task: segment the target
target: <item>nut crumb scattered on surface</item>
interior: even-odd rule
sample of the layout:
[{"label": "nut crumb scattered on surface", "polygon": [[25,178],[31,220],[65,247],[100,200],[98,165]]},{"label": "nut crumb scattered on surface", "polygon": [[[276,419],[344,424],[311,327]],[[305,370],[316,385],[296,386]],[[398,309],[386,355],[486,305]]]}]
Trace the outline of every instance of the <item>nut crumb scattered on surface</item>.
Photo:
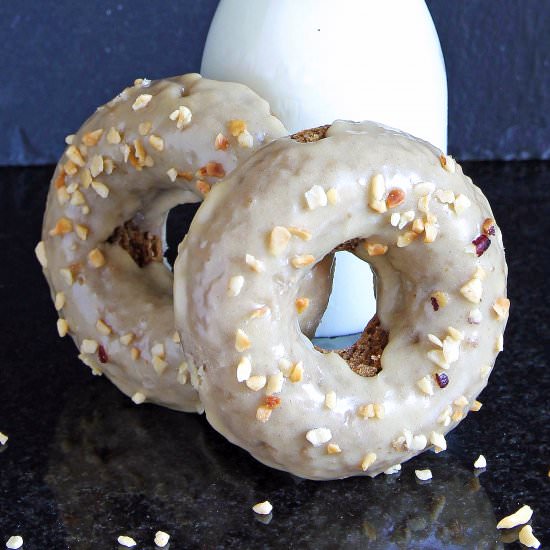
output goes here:
[{"label": "nut crumb scattered on surface", "polygon": [[432,479],[432,473],[430,469],[425,469],[423,470],[415,470],[415,474],[418,479],[422,481],[427,481]]},{"label": "nut crumb scattered on surface", "polygon": [[5,445],[9,439],[7,435],[1,432],[0,433],[0,445]]},{"label": "nut crumb scattered on surface", "polygon": [[170,536],[168,533],[161,531],[157,531],[155,535],[154,541],[155,545],[162,548],[166,546],[169,542]]},{"label": "nut crumb scattered on surface", "polygon": [[117,542],[121,545],[127,547],[133,547],[137,544],[135,540],[131,537],[123,535],[122,535],[117,538]]},{"label": "nut crumb scattered on surface", "polygon": [[252,507],[252,510],[256,513],[260,515],[267,515],[271,513],[273,508],[272,504],[267,500],[256,504]]},{"label": "nut crumb scattered on surface", "polygon": [[514,513],[510,515],[505,517],[499,521],[497,525],[497,529],[507,529],[515,527],[519,525],[525,524],[531,519],[533,512],[532,507],[525,505],[520,508]]},{"label": "nut crumb scattered on surface", "polygon": [[525,525],[519,532],[519,539],[520,543],[530,548],[539,549],[541,542],[534,536],[532,528],[530,525]]},{"label": "nut crumb scattered on surface", "polygon": [[485,458],[481,453],[474,463],[474,467],[477,468],[485,468],[487,467],[487,463]]},{"label": "nut crumb scattered on surface", "polygon": [[6,548],[13,550],[20,549],[23,545],[23,539],[20,535],[16,535],[14,536],[10,536],[10,537],[6,543]]}]

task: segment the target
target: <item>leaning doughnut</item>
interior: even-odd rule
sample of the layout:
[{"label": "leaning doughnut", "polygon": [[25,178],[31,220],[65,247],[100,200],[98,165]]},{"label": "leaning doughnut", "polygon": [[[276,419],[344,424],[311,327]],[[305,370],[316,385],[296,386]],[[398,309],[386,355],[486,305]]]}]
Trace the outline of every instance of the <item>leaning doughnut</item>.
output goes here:
[{"label": "leaning doughnut", "polygon": [[[359,475],[375,476],[431,447],[437,452],[446,449],[445,434],[464,418],[486,383],[500,349],[509,306],[506,296],[506,267],[502,240],[486,198],[454,161],[429,144],[401,132],[369,122],[357,123],[338,121],[329,126],[275,141],[256,153],[215,190],[198,210],[175,264],[175,319],[209,420],[214,428],[265,464],[311,479],[328,479]],[[370,264],[376,274],[377,315],[358,342],[348,350],[329,353],[316,349],[298,328],[294,306],[300,281],[327,253],[342,245]],[[236,298],[222,292],[230,275],[243,274],[245,286]],[[242,261],[250,253],[266,264],[263,273],[250,273]],[[257,320],[250,315],[261,306],[270,313]]]},{"label": "leaning doughnut", "polygon": [[[36,249],[59,313],[58,328],[60,336],[70,333],[80,350],[80,358],[97,374],[103,373],[137,403],[148,401],[186,411],[201,410],[197,393],[191,384],[174,325],[172,298],[172,274],[162,255],[166,247],[165,226],[168,211],[178,204],[200,201],[211,186],[264,143],[287,133],[280,121],[271,115],[267,103],[244,85],[203,79],[197,73],[153,82],[140,79],[91,116],[71,140],[55,172],[48,197],[41,242]],[[305,315],[304,326],[313,331],[326,305],[325,296],[330,293],[330,267],[327,263],[315,279],[316,298]],[[240,283],[237,279],[232,287],[235,294]]]}]

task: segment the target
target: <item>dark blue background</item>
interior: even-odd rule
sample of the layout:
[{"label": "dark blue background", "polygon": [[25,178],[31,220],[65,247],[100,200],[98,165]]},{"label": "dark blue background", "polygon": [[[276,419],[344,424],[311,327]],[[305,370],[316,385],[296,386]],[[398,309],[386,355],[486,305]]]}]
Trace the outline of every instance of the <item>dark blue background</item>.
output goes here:
[{"label": "dark blue background", "polygon": [[[93,110],[139,76],[155,78],[199,70],[203,44],[218,0],[148,0],[88,1],[0,0],[0,72],[2,79],[0,86],[0,165],[54,163],[63,149],[65,135],[74,132]],[[503,159],[550,158],[550,0],[427,0],[441,40],[447,67],[449,90],[449,151],[461,159]]]}]

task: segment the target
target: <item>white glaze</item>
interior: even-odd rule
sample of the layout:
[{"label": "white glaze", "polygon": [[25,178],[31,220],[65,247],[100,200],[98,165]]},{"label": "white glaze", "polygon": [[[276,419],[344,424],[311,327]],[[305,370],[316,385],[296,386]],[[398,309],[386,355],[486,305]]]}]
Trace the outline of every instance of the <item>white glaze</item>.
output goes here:
[{"label": "white glaze", "polygon": [[[507,320],[497,318],[492,305],[506,294],[506,268],[502,239],[498,227],[488,250],[479,257],[465,251],[480,233],[484,220],[493,217],[488,201],[457,164],[455,173],[443,168],[438,149],[406,134],[376,124],[336,121],[325,138],[315,143],[299,143],[285,137],[261,149],[213,191],[200,208],[179,251],[175,267],[175,318],[209,422],[214,428],[265,464],[311,479],[330,479],[358,475],[374,476],[414,456],[435,441],[444,446],[442,436],[457,425],[486,383]],[[377,311],[382,327],[389,331],[389,341],[381,357],[382,372],[372,378],[360,378],[336,353],[320,354],[299,330],[293,305],[298,285],[312,266],[296,270],[291,261],[297,255],[312,254],[317,261],[342,242],[358,237],[389,246],[387,254],[369,258],[361,243],[355,252],[370,262],[377,274]],[[264,424],[256,419],[257,411],[266,401],[265,388],[256,392],[237,380],[236,367],[243,354],[250,358],[253,376],[272,376],[278,374],[280,361],[303,362],[303,380],[294,383],[286,377],[279,394],[281,402]],[[412,210],[422,219],[417,191],[434,187],[428,211],[437,217],[438,234],[435,242],[425,243],[423,234],[406,247],[396,247],[398,237],[411,229],[411,222],[401,230],[390,223],[392,213]],[[444,340],[450,326],[464,333],[457,358],[446,371],[451,382],[442,390],[435,383],[434,373],[443,371],[427,358],[436,345],[427,338],[430,333]],[[404,204],[380,214],[368,206],[372,178],[379,173],[386,181],[386,192],[397,187],[407,193]],[[313,234],[311,241],[292,239],[282,256],[270,256],[265,243],[274,226],[301,226]],[[238,297],[227,297],[224,291],[228,276],[245,271],[244,254],[252,254],[266,263],[264,273],[247,273],[245,287]],[[304,194],[315,185],[337,189],[341,201],[309,211]],[[460,291],[481,266],[485,271],[481,303],[470,303]],[[454,207],[438,200],[439,189],[467,196],[472,204],[458,215],[460,199]],[[384,405],[384,418],[361,418],[358,407],[372,403]],[[235,335],[238,328],[246,333],[252,346],[241,354],[235,349]],[[429,296],[437,290],[448,294],[449,303],[435,312]],[[248,315],[259,303],[270,307],[270,316],[249,321]],[[470,324],[468,318],[473,308],[479,308],[483,318],[480,324]],[[426,376],[432,385],[432,396],[421,390],[418,382]],[[330,431],[330,443],[339,445],[342,453],[328,454],[326,441]],[[336,404],[330,408],[325,405],[326,393],[336,392]],[[449,406],[449,422],[437,421]]]},{"label": "white glaze", "polygon": [[[83,339],[93,340],[105,348],[109,361],[103,365],[95,352],[82,354],[81,358],[97,374],[103,373],[137,403],[148,401],[185,411],[200,411],[202,407],[186,371],[180,344],[173,340],[172,274],[166,262],[153,262],[141,269],[122,248],[105,242],[116,227],[131,219],[142,229],[163,239],[167,212],[177,204],[200,201],[203,197],[196,187],[198,178],[214,184],[218,178],[196,177],[196,171],[210,161],[221,163],[227,174],[261,145],[287,133],[280,121],[271,115],[268,104],[244,85],[203,79],[197,73],[154,82],[142,81],[124,91],[89,118],[72,140],[73,146],[80,146],[88,132],[104,129],[97,143],[82,151],[84,164],[75,175],[65,177],[63,192],[82,193],[84,204],[60,203],[55,183],[67,159],[65,152],[53,177],[44,220],[42,239],[48,266],[44,271],[54,299],[57,293],[63,293],[64,303],[58,315],[68,323],[70,334],[80,349]],[[109,188],[108,198],[99,197],[93,186],[86,187],[81,180],[82,173],[90,167],[96,154],[113,160],[114,170],[110,175],[104,171],[93,178]],[[306,314],[305,324],[311,333],[326,304],[324,296],[330,292],[330,262],[314,281],[320,298]],[[138,138],[155,164],[138,171],[124,159],[124,144],[132,146]],[[253,139],[252,148],[239,146],[238,141],[228,130],[228,122],[235,119],[244,120]],[[191,111],[191,122],[180,129],[170,115],[182,105]],[[86,256],[97,246],[107,260],[103,268],[91,268]],[[49,232],[61,217],[71,220],[73,227],[68,234],[51,236]],[[81,267],[73,285],[68,284],[59,270],[77,264]],[[192,182],[180,177],[173,181],[166,173],[172,168],[193,174]],[[226,150],[215,149],[215,138],[220,132],[228,138],[230,144]],[[163,344],[165,356],[153,366],[153,346]],[[121,143],[109,143],[108,136],[111,126],[121,133]],[[112,334],[101,334],[95,326],[99,318],[112,328]],[[87,240],[82,240],[74,231],[77,223],[88,228]],[[151,134],[163,139],[163,151],[158,151],[149,141]],[[118,338],[129,333],[135,334],[135,339],[125,346]],[[137,109],[142,93],[153,96],[144,107]],[[139,123],[152,123],[146,135],[140,135]],[[131,358],[132,347],[139,351],[140,358]]]}]

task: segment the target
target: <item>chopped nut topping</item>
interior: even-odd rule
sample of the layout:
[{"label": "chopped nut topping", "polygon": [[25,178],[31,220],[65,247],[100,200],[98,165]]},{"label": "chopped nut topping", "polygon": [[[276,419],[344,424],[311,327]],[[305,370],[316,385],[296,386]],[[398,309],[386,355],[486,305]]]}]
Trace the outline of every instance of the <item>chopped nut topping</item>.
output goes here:
[{"label": "chopped nut topping", "polygon": [[175,182],[176,178],[177,178],[178,174],[177,170],[174,168],[170,168],[166,173],[171,181],[174,182]]},{"label": "chopped nut topping", "polygon": [[237,137],[238,136],[245,131],[246,131],[247,127],[245,120],[235,119],[234,120],[230,120],[227,125],[229,131],[233,137]]},{"label": "chopped nut topping", "polygon": [[217,150],[227,150],[229,146],[229,142],[227,138],[221,133],[217,133],[219,134],[215,137],[214,148]]},{"label": "chopped nut topping", "polygon": [[134,340],[135,339],[135,335],[131,332],[123,335],[119,337],[119,340],[123,345],[127,346],[131,344]]},{"label": "chopped nut topping", "polygon": [[405,193],[402,189],[398,188],[393,188],[395,189],[390,190],[386,199],[386,205],[388,209],[390,209],[398,206],[404,202],[406,197]]},{"label": "chopped nut topping", "polygon": [[493,305],[493,309],[495,312],[499,320],[505,320],[508,315],[509,310],[510,306],[510,299],[503,297],[497,299]]},{"label": "chopped nut topping", "polygon": [[257,259],[252,255],[246,253],[245,258],[245,263],[254,271],[258,273],[260,273],[264,271],[265,270],[265,266],[263,262]]},{"label": "chopped nut topping", "polygon": [[152,147],[161,153],[164,149],[164,139],[159,136],[153,134],[149,136],[149,142]]},{"label": "chopped nut topping", "polygon": [[70,134],[66,136],[64,140],[67,145],[72,145],[74,141],[75,135],[76,134]]},{"label": "chopped nut topping", "polygon": [[[136,392],[132,395],[131,400],[137,405],[139,405],[144,403],[146,399],[146,396],[141,392]],[[130,546],[130,545],[131,544],[126,544],[120,540],[120,539],[124,537],[119,537],[118,542],[123,545],[126,546]],[[125,537],[123,538],[130,539],[133,543],[131,546],[135,546],[135,541],[129,537]]]},{"label": "chopped nut topping", "polygon": [[495,351],[500,352],[502,352],[504,348],[503,347],[503,334],[498,335],[496,340],[495,347]]},{"label": "chopped nut topping", "polygon": [[89,230],[87,226],[81,224],[77,224],[75,228],[75,231],[77,235],[80,239],[84,241],[86,240],[88,236]]},{"label": "chopped nut topping", "polygon": [[443,342],[436,336],[432,334],[428,334],[427,336],[429,341],[436,345],[437,346],[443,348]]},{"label": "chopped nut topping", "polygon": [[487,463],[485,458],[483,455],[479,455],[479,456],[474,463],[474,468],[478,469],[481,468],[485,468],[487,467]]},{"label": "chopped nut topping", "polygon": [[455,159],[451,156],[448,156],[444,154],[440,155],[440,162],[442,167],[447,171],[451,173],[455,173],[456,171],[456,163]]},{"label": "chopped nut topping", "polygon": [[[79,167],[83,167],[85,165],[85,161],[79,149],[73,145],[72,145],[67,148],[65,153],[69,160],[75,165]],[[73,174],[68,174],[71,175]]]},{"label": "chopped nut topping", "polygon": [[187,383],[188,377],[188,367],[187,363],[184,361],[179,365],[177,374],[176,379],[179,384],[184,385]]},{"label": "chopped nut topping", "polygon": [[455,199],[454,203],[453,204],[455,212],[457,215],[461,215],[465,210],[471,206],[471,202],[469,198],[466,196],[462,194],[458,194]]},{"label": "chopped nut topping", "polygon": [[424,224],[425,237],[424,235],[424,243],[431,243],[435,241],[438,233],[438,229],[437,228],[434,224],[428,222]]},{"label": "chopped nut topping", "polygon": [[60,268],[59,272],[61,276],[68,285],[72,285],[74,282],[74,278],[73,271],[69,268]]},{"label": "chopped nut topping", "polygon": [[447,445],[446,440],[443,434],[438,432],[432,431],[429,439],[431,444],[434,445],[436,453],[443,451],[447,449]]},{"label": "chopped nut topping", "polygon": [[152,364],[155,371],[159,376],[162,375],[168,366],[168,364],[165,360],[160,357],[156,355],[155,354],[152,358]]},{"label": "chopped nut topping", "polygon": [[431,301],[434,311],[438,311],[440,308],[444,308],[448,303],[450,297],[445,292],[439,291],[434,291],[430,297]]},{"label": "chopped nut topping", "polygon": [[432,350],[427,353],[428,359],[435,363],[438,366],[444,369],[448,369],[449,365],[445,358],[442,350]]},{"label": "chopped nut topping", "polygon": [[400,230],[404,228],[407,224],[414,220],[415,214],[413,210],[409,210],[401,214],[399,220],[398,227]]},{"label": "chopped nut topping", "polygon": [[138,131],[141,136],[146,136],[149,132],[151,130],[152,124],[151,122],[147,121],[143,122],[141,122],[138,126]]},{"label": "chopped nut topping", "polygon": [[188,107],[181,105],[174,111],[169,115],[170,120],[176,121],[176,127],[181,130],[186,127],[191,123],[192,117],[192,113]]},{"label": "chopped nut topping", "polygon": [[109,189],[106,185],[101,182],[97,181],[92,181],[91,185],[95,192],[102,198],[107,198],[109,194]]},{"label": "chopped nut topping", "polygon": [[374,416],[379,419],[383,419],[385,415],[385,408],[383,404],[375,403],[374,404]]},{"label": "chopped nut topping", "polygon": [[327,454],[338,454],[342,452],[342,451],[339,445],[334,443],[328,443],[327,446]]},{"label": "chopped nut topping", "polygon": [[255,504],[252,508],[252,510],[256,513],[262,515],[269,515],[272,511],[273,507],[269,501],[265,501]]},{"label": "chopped nut topping", "polygon": [[330,391],[325,394],[325,401],[324,403],[326,408],[333,410],[335,409],[337,401],[336,394],[334,391]]},{"label": "chopped nut topping", "polygon": [[130,351],[131,358],[135,361],[139,359],[141,355],[141,351],[137,348],[136,347],[132,347]]},{"label": "chopped nut topping", "polygon": [[520,529],[519,534],[519,539],[520,543],[529,548],[533,548],[538,549],[541,544],[539,540],[534,536],[532,526],[530,525],[526,525]]},{"label": "chopped nut topping", "polygon": [[253,146],[253,138],[252,134],[249,133],[248,130],[245,130],[237,136],[237,141],[240,147],[247,148],[252,148]]},{"label": "chopped nut topping", "polygon": [[396,246],[400,248],[408,246],[419,236],[413,231],[406,231],[406,232],[398,236]]},{"label": "chopped nut topping", "polygon": [[179,333],[176,331],[175,330],[172,336],[172,341],[175,343],[181,343],[181,339]]},{"label": "chopped nut topping", "polygon": [[66,336],[69,331],[69,326],[66,320],[60,317],[57,321],[57,330],[60,337],[62,337]]},{"label": "chopped nut topping", "polygon": [[110,144],[120,144],[122,139],[122,137],[120,133],[113,127],[112,126],[107,134],[107,142]]},{"label": "chopped nut topping", "polygon": [[310,301],[309,298],[304,297],[300,297],[295,300],[295,307],[298,314],[302,314],[309,306]]},{"label": "chopped nut topping", "polygon": [[48,232],[52,236],[64,235],[72,231],[73,229],[72,221],[62,216],[56,223],[55,227]]},{"label": "chopped nut topping", "polygon": [[288,231],[294,236],[298,237],[305,241],[309,241],[312,237],[312,233],[307,230],[302,228],[294,227],[287,227]]},{"label": "chopped nut topping", "polygon": [[83,194],[78,190],[76,190],[71,197],[70,204],[76,206],[81,206],[85,204],[86,202]]},{"label": "chopped nut topping", "polygon": [[78,167],[73,161],[69,160],[63,166],[63,168],[66,174],[70,176],[75,175],[78,171]]},{"label": "chopped nut topping", "polygon": [[264,317],[269,311],[269,309],[267,306],[263,306],[254,310],[253,310],[249,316],[249,319],[253,319],[260,318]]},{"label": "chopped nut topping", "polygon": [[451,326],[449,326],[448,328],[447,326],[447,331],[450,337],[455,340],[460,341],[464,340],[464,335],[462,332]]},{"label": "chopped nut topping", "polygon": [[417,207],[420,212],[428,214],[429,210],[429,204],[431,200],[431,195],[427,195],[422,197],[418,200]]},{"label": "chopped nut topping", "polygon": [[230,278],[229,281],[227,291],[228,296],[234,297],[239,295],[243,287],[244,283],[244,277],[240,275],[237,275]]},{"label": "chopped nut topping", "polygon": [[309,430],[306,434],[306,438],[315,448],[326,443],[332,439],[332,434],[329,428],[316,428],[315,429]]},{"label": "chopped nut topping", "polygon": [[197,190],[204,195],[208,194],[209,193],[211,189],[211,185],[207,182],[202,180],[197,180],[196,185]]},{"label": "chopped nut topping", "polygon": [[422,450],[426,447],[427,443],[427,438],[423,434],[419,434],[412,437],[411,443],[408,446],[409,450]]},{"label": "chopped nut topping", "polygon": [[427,481],[432,479],[432,473],[430,469],[425,469],[423,470],[415,470],[415,474],[418,479],[422,481]]},{"label": "chopped nut topping", "polygon": [[370,466],[376,461],[377,457],[376,453],[370,452],[365,455],[362,461],[360,466],[362,471],[367,471]]},{"label": "chopped nut topping", "polygon": [[96,177],[103,172],[104,167],[103,158],[101,155],[94,155],[92,158],[90,165],[90,175],[94,178]]},{"label": "chopped nut topping", "polygon": [[90,170],[87,168],[83,168],[80,172],[80,177],[81,183],[85,189],[89,188],[92,182],[92,178]]},{"label": "chopped nut topping", "polygon": [[395,212],[391,214],[390,219],[390,223],[393,227],[397,227],[399,224],[401,218],[401,214],[397,212]]},{"label": "chopped nut topping", "polygon": [[278,363],[278,367],[285,377],[289,377],[293,368],[293,364],[289,361],[285,359],[280,359]]},{"label": "chopped nut topping", "polygon": [[383,473],[387,475],[391,475],[397,473],[402,470],[401,464],[395,464],[383,472]]},{"label": "chopped nut topping", "polygon": [[92,339],[83,339],[81,343],[80,350],[81,354],[95,354],[97,351],[99,345],[97,341]]},{"label": "chopped nut topping", "polygon": [[262,405],[257,408],[256,415],[256,420],[257,420],[262,423],[266,423],[269,419],[272,413],[272,408],[271,408],[266,405]]},{"label": "chopped nut topping", "polygon": [[374,404],[372,403],[371,403],[359,406],[358,411],[357,409],[357,414],[363,418],[374,418],[375,415],[374,410]]},{"label": "chopped nut topping", "polygon": [[34,251],[37,258],[39,262],[43,268],[47,268],[48,266],[47,258],[46,256],[45,245],[43,241],[40,241],[36,246]]},{"label": "chopped nut topping", "polygon": [[[292,369],[290,372],[289,377],[290,381],[294,383],[299,382],[303,379],[303,374],[304,370],[302,361],[299,361],[293,365]],[[279,366],[280,368],[280,363]]]},{"label": "chopped nut topping", "polygon": [[335,188],[330,188],[326,193],[328,201],[331,205],[334,205],[339,203],[340,202],[340,198],[338,190]]},{"label": "chopped nut topping", "polygon": [[482,231],[484,235],[489,236],[493,236],[496,234],[495,227],[495,223],[494,219],[490,218],[486,218],[488,219],[485,219],[482,225]]},{"label": "chopped nut topping", "polygon": [[64,306],[66,302],[66,298],[64,293],[62,292],[57,292],[55,298],[55,307],[56,311],[60,311]]},{"label": "chopped nut topping", "polygon": [[251,347],[251,342],[246,333],[241,329],[236,330],[235,343],[235,349],[239,352],[243,352]]},{"label": "chopped nut topping", "polygon": [[423,233],[425,228],[424,225],[424,221],[420,218],[415,218],[412,225],[411,230],[418,234],[422,234]]},{"label": "chopped nut topping", "polygon": [[265,387],[267,379],[266,376],[260,375],[254,375],[245,380],[247,387],[253,391],[258,391],[264,387]]},{"label": "chopped nut topping", "polygon": [[421,391],[427,395],[433,395],[434,392],[432,382],[429,376],[427,374],[426,376],[418,380],[416,384]]},{"label": "chopped nut topping", "polygon": [[95,248],[88,253],[88,261],[91,266],[95,268],[99,268],[105,265],[106,261],[104,256],[102,252],[97,248]]},{"label": "chopped nut topping", "polygon": [[453,191],[449,189],[443,190],[445,189],[437,189],[434,194],[435,196],[439,201],[440,202],[444,204],[452,204],[455,200],[455,195]]},{"label": "chopped nut topping", "polygon": [[0,446],[2,446],[6,444],[9,438],[8,437],[8,436],[1,432],[0,433]]},{"label": "chopped nut topping", "polygon": [[106,336],[111,335],[112,331],[111,327],[105,323],[102,319],[98,319],[96,323],[96,329],[102,334]]},{"label": "chopped nut topping", "polygon": [[157,356],[163,359],[165,358],[165,347],[163,343],[156,343],[151,349],[151,355],[153,356]]},{"label": "chopped nut topping", "polygon": [[278,372],[277,374],[271,375],[267,378],[266,392],[265,392],[268,397],[276,393],[280,393],[284,382],[284,378],[282,372]]},{"label": "chopped nut topping", "polygon": [[305,268],[315,262],[315,258],[310,253],[305,255],[296,255],[291,259],[291,263],[295,269]]},{"label": "chopped nut topping", "polygon": [[476,304],[480,303],[482,296],[483,291],[481,279],[477,278],[473,278],[461,287],[460,291],[463,296],[469,301]]},{"label": "chopped nut topping", "polygon": [[452,415],[451,417],[454,422],[459,422],[464,416],[461,410],[456,410]]},{"label": "chopped nut topping", "polygon": [[528,505],[524,505],[514,513],[510,515],[505,517],[497,523],[497,529],[509,529],[521,525],[525,524],[531,519],[533,512],[532,508]]},{"label": "chopped nut topping", "polygon": [[428,195],[434,192],[435,188],[435,184],[431,182],[420,182],[413,186],[413,190],[416,196],[421,197]]},{"label": "chopped nut topping", "polygon": [[287,228],[281,226],[277,226],[272,229],[270,234],[269,241],[269,250],[272,255],[277,256],[281,255],[286,249],[291,238],[291,234]]},{"label": "chopped nut topping", "polygon": [[137,97],[132,106],[132,109],[135,111],[140,110],[144,108],[149,104],[152,99],[153,96],[150,94],[142,94]]},{"label": "chopped nut topping", "polygon": [[12,550],[17,550],[23,546],[23,539],[20,535],[16,535],[14,536],[10,536],[6,543],[6,548]]},{"label": "chopped nut topping", "polygon": [[87,146],[90,147],[95,146],[98,142],[102,135],[104,130],[102,129],[97,129],[97,130],[85,133],[82,138],[82,142]]},{"label": "chopped nut topping", "polygon": [[363,245],[367,252],[369,256],[377,256],[386,254],[388,250],[388,246],[383,244],[377,243],[364,242]]},{"label": "chopped nut topping", "polygon": [[470,408],[470,411],[473,412],[477,412],[481,409],[482,405],[481,401],[475,400],[472,404]]},{"label": "chopped nut topping", "polygon": [[326,206],[328,201],[327,196],[323,188],[319,185],[313,185],[309,190],[304,193],[305,199],[309,210],[314,210],[317,208]]},{"label": "chopped nut topping", "polygon": [[450,424],[452,411],[452,408],[449,404],[440,415],[437,420],[438,423],[447,426]]},{"label": "chopped nut topping", "polygon": [[56,190],[56,194],[59,204],[62,205],[66,204],[69,200],[70,196],[65,186],[61,187]]}]

